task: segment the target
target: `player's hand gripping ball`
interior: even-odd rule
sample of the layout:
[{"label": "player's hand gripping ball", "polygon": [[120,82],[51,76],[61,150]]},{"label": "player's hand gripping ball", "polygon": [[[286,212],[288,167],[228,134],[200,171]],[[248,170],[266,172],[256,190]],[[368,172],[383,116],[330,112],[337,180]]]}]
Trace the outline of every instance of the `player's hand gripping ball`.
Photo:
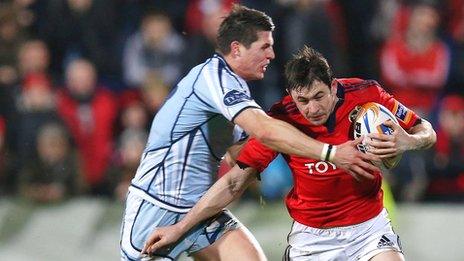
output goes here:
[{"label": "player's hand gripping ball", "polygon": [[[360,106],[359,106],[351,113],[350,118],[352,122],[353,126],[353,135],[355,139],[363,135],[366,135],[370,133],[384,133],[382,134],[392,135],[393,130],[385,125],[384,124],[387,120],[391,120],[397,124],[398,122],[394,115],[390,112],[387,108],[380,104],[372,102],[370,102]],[[401,159],[402,155],[400,153],[399,155],[386,159],[382,159],[382,164],[385,168],[390,169],[396,166]],[[365,153],[369,151],[369,145],[365,142],[370,138],[365,137],[363,141],[358,146],[359,150]]]}]

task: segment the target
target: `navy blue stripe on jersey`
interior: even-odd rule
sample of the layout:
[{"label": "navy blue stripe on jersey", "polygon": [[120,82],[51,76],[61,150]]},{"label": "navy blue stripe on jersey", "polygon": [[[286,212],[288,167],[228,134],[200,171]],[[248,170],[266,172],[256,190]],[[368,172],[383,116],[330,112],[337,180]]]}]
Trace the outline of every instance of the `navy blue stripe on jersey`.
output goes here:
[{"label": "navy blue stripe on jersey", "polygon": [[261,108],[254,106],[247,106],[245,107],[240,110],[231,118],[231,122],[235,123],[234,121],[237,116],[242,112],[247,109],[252,108],[256,108],[262,110]]},{"label": "navy blue stripe on jersey", "polygon": [[[161,169],[163,177],[162,183],[163,193],[163,195],[166,190],[166,176],[165,165],[163,164]],[[153,178],[152,182],[154,180]],[[156,177],[156,172],[155,175]],[[164,164],[164,161],[163,162]]]},{"label": "navy blue stripe on jersey", "polygon": [[335,105],[334,109],[331,114],[330,114],[328,119],[324,125],[325,126],[327,127],[329,133],[331,133],[335,130],[336,124],[336,113],[338,109],[344,102],[344,89],[342,88],[337,88],[337,92],[336,95],[339,99]]},{"label": "navy blue stripe on jersey", "polygon": [[219,162],[220,161],[220,157],[217,156],[213,151],[211,145],[210,145],[206,136],[201,128],[200,127],[200,132],[202,135],[208,148],[210,153],[215,159],[215,160]]},{"label": "navy blue stripe on jersey", "polygon": [[170,139],[171,143],[175,143],[173,142],[174,130],[177,125],[177,123],[181,114],[182,114],[182,111],[187,102],[189,97],[193,94],[193,90],[192,92],[184,101],[184,102],[181,107],[176,117],[176,119],[172,127],[170,134]]},{"label": "navy blue stripe on jersey", "polygon": [[[193,129],[180,137],[177,139],[171,142],[173,144],[177,143],[177,142],[185,137],[185,136],[190,135],[191,132],[196,132],[198,128],[202,128],[200,127],[202,126],[214,118],[219,115],[222,115],[220,114],[215,114],[215,115],[211,117],[204,122],[199,125],[194,129]],[[164,159],[163,160],[164,162]]]},{"label": "navy blue stripe on jersey", "polygon": [[[196,128],[175,140],[175,141],[172,142],[170,146],[166,146],[159,148],[147,151],[146,153],[147,155],[150,151],[151,152],[166,148],[169,148],[166,153],[162,161],[143,174],[140,178],[141,179],[147,174],[159,165],[164,164],[166,157],[168,156],[172,146],[174,144],[185,137],[185,136],[189,135],[193,132],[196,132],[199,128],[200,130],[201,126],[205,124],[220,114],[217,114],[211,117],[203,123],[201,124]],[[211,152],[212,152],[211,147],[203,133],[204,132],[201,132],[205,138],[205,140]],[[150,187],[153,181],[152,179],[148,187]],[[218,157],[212,153],[212,155],[216,158]]]},{"label": "navy blue stripe on jersey", "polygon": [[172,127],[171,132],[171,143],[173,139],[174,129],[177,125],[177,121],[178,121],[184,107],[188,100],[192,95],[192,94],[196,94],[194,92],[195,86],[198,80],[201,73],[205,67],[207,65],[212,61],[211,57],[201,68],[198,73],[193,83],[192,84],[192,92],[186,98],[180,110]]},{"label": "navy blue stripe on jersey", "polygon": [[212,109],[214,109],[213,105],[212,107],[211,105],[200,98],[196,92],[195,94],[195,90],[193,93],[197,99],[205,105]]},{"label": "navy blue stripe on jersey", "polygon": [[218,58],[220,61],[224,63],[226,68],[231,71],[232,71],[232,70],[225,60],[225,58],[220,54],[219,53],[215,53],[213,56],[214,58]]},{"label": "navy blue stripe on jersey", "polygon": [[370,87],[376,86],[380,86],[377,81],[373,80],[367,80],[360,83],[342,84],[344,86],[345,92],[350,92],[358,90],[361,90]]},{"label": "navy blue stripe on jersey", "polygon": [[[233,72],[231,68],[230,68],[225,60],[221,55],[217,54],[215,56],[219,58],[220,58],[219,61],[220,68],[223,69],[230,75],[238,82],[242,89],[244,89],[243,85],[241,83],[234,73]],[[219,76],[221,76],[222,75],[220,73]],[[219,78],[221,81],[221,77]],[[221,86],[222,88],[222,83]],[[224,93],[224,90],[223,91]]]},{"label": "navy blue stripe on jersey", "polygon": [[148,192],[150,191],[146,191],[142,188],[132,183],[131,186],[137,189],[145,192],[145,193],[156,201],[158,201],[166,205],[171,207],[186,210],[188,210],[193,207],[191,206],[179,206],[165,201],[157,197],[157,196],[150,193]]},{"label": "navy blue stripe on jersey", "polygon": [[345,99],[345,95],[346,89],[344,88],[343,87],[339,82],[337,86],[337,88],[338,86],[336,95],[339,99],[343,100]]},{"label": "navy blue stripe on jersey", "polygon": [[[160,169],[159,167],[154,174],[146,190],[142,190],[148,193],[149,189],[150,188],[152,184],[159,172],[162,167],[164,167],[164,161],[168,154],[169,153],[166,153],[165,157],[161,163],[159,164],[162,164]],[[151,171],[147,171],[148,174]]]},{"label": "navy blue stripe on jersey", "polygon": [[148,154],[148,153],[163,149],[168,148],[169,148],[172,146],[170,145],[166,146],[165,146],[152,149],[151,150],[147,150],[145,153],[145,158]]},{"label": "navy blue stripe on jersey", "polygon": [[[149,190],[153,183],[159,171],[159,168],[154,174],[146,190],[141,189],[149,194]],[[166,152],[164,157],[158,165],[162,164],[163,168],[164,167],[164,163],[166,159],[169,154],[170,150],[171,152],[172,144],[169,149]],[[142,177],[146,174],[150,172],[150,170],[146,172]],[[153,170],[153,169],[154,168],[150,169]],[[141,180],[141,179],[142,178],[138,179]],[[164,183],[164,180],[163,181]]]},{"label": "navy blue stripe on jersey", "polygon": [[222,93],[225,94],[225,91],[222,80],[222,71],[225,67],[225,66],[221,61],[221,59],[218,63],[218,74],[219,84],[222,90]]},{"label": "navy blue stripe on jersey", "polygon": [[140,209],[141,211],[142,206],[145,202],[145,200],[142,200],[142,202],[140,204],[136,214],[134,218],[134,222],[132,224],[131,231],[130,229],[131,233],[129,237],[131,246],[139,252],[141,252],[141,249],[138,248],[133,244],[132,239],[133,237],[132,232],[134,231],[134,227],[137,220],[138,215],[140,214]]},{"label": "navy blue stripe on jersey", "polygon": [[121,250],[125,257],[126,258],[130,261],[138,261],[136,259],[132,259],[121,247]]},{"label": "navy blue stripe on jersey", "polygon": [[184,178],[186,167],[189,155],[190,150],[192,146],[193,141],[196,133],[197,133],[198,129],[197,127],[195,132],[191,132],[190,136],[188,140],[185,156],[182,169],[181,174],[178,192],[176,196],[176,198],[179,198],[181,190],[182,190],[182,186]]},{"label": "navy blue stripe on jersey", "polygon": [[[141,179],[143,179],[143,177],[152,171],[156,168],[161,166],[163,164],[164,160],[163,161],[154,166],[145,172],[140,178]],[[156,173],[155,174],[156,176]]]},{"label": "navy blue stripe on jersey", "polygon": [[231,71],[226,68],[225,71],[235,79],[238,83],[242,89],[246,89],[244,87],[239,80],[232,72],[233,71]]}]

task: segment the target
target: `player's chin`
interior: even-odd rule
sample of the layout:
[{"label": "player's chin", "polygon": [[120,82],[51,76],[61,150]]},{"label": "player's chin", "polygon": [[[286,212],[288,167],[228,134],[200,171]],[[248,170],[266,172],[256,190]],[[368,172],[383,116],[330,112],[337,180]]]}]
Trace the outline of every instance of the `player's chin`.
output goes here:
[{"label": "player's chin", "polygon": [[262,80],[264,77],[264,72],[260,72],[256,74],[255,75],[255,80]]},{"label": "player's chin", "polygon": [[313,118],[309,117],[310,118],[307,118],[310,123],[315,126],[319,126],[325,124],[327,120],[327,118],[325,117],[317,117]]}]

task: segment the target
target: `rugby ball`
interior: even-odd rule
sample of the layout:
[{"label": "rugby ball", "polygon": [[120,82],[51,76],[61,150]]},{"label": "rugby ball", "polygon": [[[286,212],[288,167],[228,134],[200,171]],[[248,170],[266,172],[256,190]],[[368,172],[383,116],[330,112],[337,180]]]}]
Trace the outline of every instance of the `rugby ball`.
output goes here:
[{"label": "rugby ball", "polygon": [[[363,135],[366,135],[370,133],[383,133],[389,135],[393,134],[393,130],[384,124],[387,120],[391,120],[397,124],[398,122],[394,115],[387,108],[380,104],[372,102],[370,102],[360,106],[357,106],[350,116],[353,124],[353,136],[357,138]],[[394,157],[382,160],[382,164],[385,168],[390,169],[396,166],[401,159],[402,155],[401,154]],[[369,151],[369,147],[366,143],[367,136],[358,146],[359,150],[365,153]]]}]

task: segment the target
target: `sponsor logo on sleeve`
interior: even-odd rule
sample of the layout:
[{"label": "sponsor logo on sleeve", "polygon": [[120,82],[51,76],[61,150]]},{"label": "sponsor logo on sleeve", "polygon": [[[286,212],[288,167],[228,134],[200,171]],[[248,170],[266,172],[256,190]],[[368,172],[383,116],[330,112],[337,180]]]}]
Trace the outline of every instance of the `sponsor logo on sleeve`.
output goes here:
[{"label": "sponsor logo on sleeve", "polygon": [[250,100],[251,100],[251,97],[247,94],[243,92],[241,92],[237,90],[232,90],[225,94],[225,95],[223,99],[224,104],[228,106],[232,106],[245,101]]},{"label": "sponsor logo on sleeve", "polygon": [[411,113],[407,107],[398,102],[399,103],[395,104],[394,113],[396,117],[397,118],[403,122],[405,122],[405,123],[409,121],[411,117]]}]

